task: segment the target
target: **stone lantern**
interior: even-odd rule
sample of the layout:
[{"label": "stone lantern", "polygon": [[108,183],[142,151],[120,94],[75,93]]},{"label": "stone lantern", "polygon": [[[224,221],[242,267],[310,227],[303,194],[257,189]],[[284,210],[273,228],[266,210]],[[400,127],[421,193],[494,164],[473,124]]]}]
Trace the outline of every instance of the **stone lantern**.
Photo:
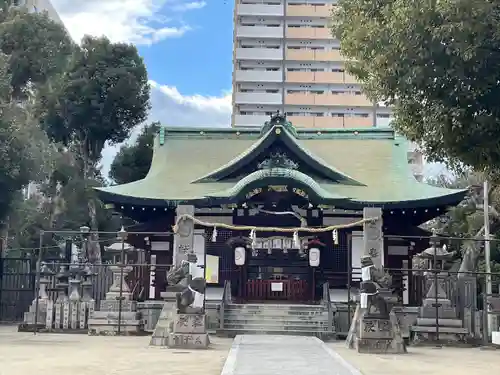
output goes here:
[{"label": "stone lantern", "polygon": [[128,254],[134,251],[134,247],[126,242],[128,235],[123,226],[117,234],[117,241],[110,246],[105,247],[105,251],[111,253],[113,261],[109,268],[113,275],[113,282],[109,290],[106,294],[106,299],[100,302],[100,310],[93,312],[88,325],[90,335],[136,335],[143,331],[144,325],[139,313],[137,311],[137,302],[132,300],[132,294],[126,280],[127,275],[133,270],[132,266],[128,265]]},{"label": "stone lantern", "polygon": [[118,241],[107,247],[104,250],[112,255],[112,264],[109,268],[113,275],[113,283],[106,295],[107,300],[117,299],[131,300],[131,292],[126,279],[128,275],[133,269],[133,267],[128,265],[128,254],[134,251],[134,247],[125,242],[127,238],[127,233],[122,226],[122,228],[118,233],[117,241]]},{"label": "stone lantern", "polygon": [[427,292],[420,309],[416,324],[410,328],[414,335],[414,344],[432,344],[440,346],[443,343],[451,344],[462,342],[466,339],[467,329],[463,328],[463,322],[459,319],[455,308],[447,295],[447,274],[444,270],[444,265],[454,256],[454,252],[448,252],[445,246],[440,246],[440,242],[437,235],[433,233],[429,242],[431,246],[418,255],[419,258],[427,260],[429,264],[428,270],[425,274],[426,280],[426,285],[430,285]]}]

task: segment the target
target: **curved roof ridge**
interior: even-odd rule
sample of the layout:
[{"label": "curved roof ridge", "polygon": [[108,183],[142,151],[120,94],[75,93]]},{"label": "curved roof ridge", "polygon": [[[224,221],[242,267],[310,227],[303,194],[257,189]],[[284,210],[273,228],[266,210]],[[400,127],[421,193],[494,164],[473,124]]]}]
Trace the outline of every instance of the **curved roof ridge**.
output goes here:
[{"label": "curved roof ridge", "polygon": [[333,201],[345,200],[349,200],[349,198],[344,196],[338,195],[328,191],[322,187],[311,177],[297,170],[278,167],[272,168],[258,170],[248,175],[239,181],[233,186],[222,191],[210,194],[209,197],[232,197],[240,195],[247,188],[251,189],[254,183],[262,182],[263,180],[276,178],[280,180],[279,184],[283,184],[283,179],[289,179],[293,180],[312,192],[320,198]]},{"label": "curved roof ridge", "polygon": [[[331,166],[322,159],[316,156],[310,151],[305,148],[298,142],[296,138],[287,128],[280,124],[273,126],[258,140],[248,148],[227,163],[195,180],[191,183],[198,183],[218,181],[226,177],[251,161],[259,155],[280,137],[288,147],[290,147],[306,160],[305,161],[315,169],[319,171],[333,181],[352,185],[363,186],[364,184],[356,180],[344,173]],[[252,156],[256,151],[257,155]]]}]

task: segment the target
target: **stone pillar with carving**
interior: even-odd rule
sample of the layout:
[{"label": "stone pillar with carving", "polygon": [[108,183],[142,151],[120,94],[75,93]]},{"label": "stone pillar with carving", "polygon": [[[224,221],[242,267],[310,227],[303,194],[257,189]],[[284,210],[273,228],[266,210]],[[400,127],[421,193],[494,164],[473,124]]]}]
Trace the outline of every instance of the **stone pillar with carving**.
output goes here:
[{"label": "stone pillar with carving", "polygon": [[383,267],[384,259],[383,227],[382,212],[381,208],[364,208],[363,215],[366,220],[363,227],[364,245],[362,261],[362,276],[361,291],[352,323],[347,337],[346,344],[349,348],[354,349],[361,353],[391,353],[395,354],[406,353],[406,348],[396,316],[391,310],[392,305],[390,287],[390,277],[384,273]]},{"label": "stone pillar with carving", "polygon": [[[196,253],[194,250],[194,221],[188,217],[194,217],[195,213],[194,206],[188,205],[179,205],[176,210],[176,232],[174,236],[173,263],[173,270],[169,273],[170,277],[169,284],[166,289],[161,295],[165,301],[163,308],[151,338],[150,345],[155,346],[161,346],[191,348],[204,348],[208,347],[209,342],[206,330],[206,316],[203,308],[197,312],[183,313],[178,313],[177,308],[177,295],[181,295],[187,288],[193,276],[189,273],[183,277],[176,278],[174,274],[182,275],[184,266],[188,270],[195,266],[197,258]],[[186,262],[194,264],[189,265]],[[177,279],[181,281],[172,281]]]},{"label": "stone pillar with carving", "polygon": [[179,205],[176,210],[176,223],[179,219],[177,231],[174,235],[173,264],[179,266],[182,262],[188,260],[188,254],[193,253],[194,237],[194,222],[189,219],[182,220],[183,215],[195,216],[194,206],[190,205]]}]

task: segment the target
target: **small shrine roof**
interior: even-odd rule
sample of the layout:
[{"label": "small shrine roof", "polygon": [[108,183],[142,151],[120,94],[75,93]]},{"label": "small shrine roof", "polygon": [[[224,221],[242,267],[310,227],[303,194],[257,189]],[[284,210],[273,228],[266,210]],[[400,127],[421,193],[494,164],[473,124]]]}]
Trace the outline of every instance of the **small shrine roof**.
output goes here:
[{"label": "small shrine roof", "polygon": [[[396,135],[392,129],[383,128],[341,129],[296,129],[288,122],[278,122],[273,123],[267,122],[263,128],[162,128],[155,140],[153,160],[149,173],[144,179],[131,183],[97,189],[101,198],[105,203],[166,207],[188,202],[206,206],[233,203],[252,186],[286,183],[302,185],[317,200],[316,204],[330,204],[347,209],[374,206],[385,208],[410,208],[455,205],[463,199],[467,191],[442,188],[418,182],[413,176],[407,162],[408,143],[405,139]],[[270,166],[268,171],[262,166],[248,172],[248,166],[253,165],[263,158],[276,143],[297,161],[298,168],[288,165]],[[310,173],[306,173],[301,169],[304,165]],[[242,174],[246,167],[248,173]]]}]

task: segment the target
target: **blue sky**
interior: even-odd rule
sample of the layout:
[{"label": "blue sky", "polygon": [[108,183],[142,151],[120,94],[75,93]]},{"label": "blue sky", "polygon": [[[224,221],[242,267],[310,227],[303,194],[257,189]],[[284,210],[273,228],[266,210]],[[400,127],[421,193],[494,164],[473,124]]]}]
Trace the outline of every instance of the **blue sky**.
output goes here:
[{"label": "blue sky", "polygon": [[[231,109],[230,100],[232,61],[232,39],[233,1],[215,0],[52,0],[53,5],[73,38],[78,41],[86,34],[94,36],[107,36],[112,42],[127,42],[135,44],[146,63],[152,88],[151,93],[152,107],[148,121],[158,121],[167,126],[192,126],[229,127]],[[103,153],[104,174],[118,149],[118,146],[106,148]]]},{"label": "blue sky", "polygon": [[[184,95],[192,95],[197,94],[215,96],[231,87],[232,53],[232,6],[220,0],[209,1],[203,8],[190,11],[182,15],[182,21],[191,26],[192,29],[179,38],[170,38],[149,46],[139,46],[139,51],[146,61],[150,77],[160,83],[164,82],[177,87]],[[168,18],[169,9],[166,3],[159,13]]]}]

